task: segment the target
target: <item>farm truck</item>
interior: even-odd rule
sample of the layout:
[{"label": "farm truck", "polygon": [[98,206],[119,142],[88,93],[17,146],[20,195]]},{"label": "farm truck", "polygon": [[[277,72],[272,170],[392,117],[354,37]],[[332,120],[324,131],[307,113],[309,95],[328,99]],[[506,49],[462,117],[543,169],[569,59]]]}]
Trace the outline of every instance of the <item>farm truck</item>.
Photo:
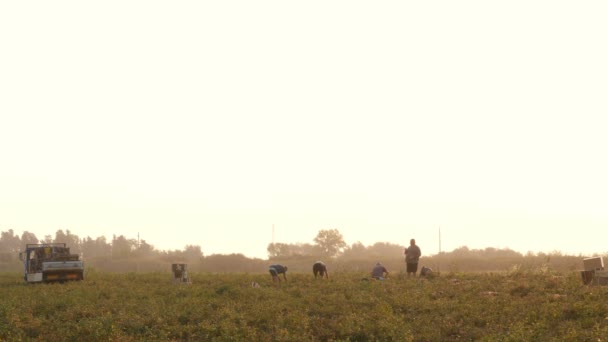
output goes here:
[{"label": "farm truck", "polygon": [[71,254],[69,249],[65,243],[46,243],[44,244],[27,244],[25,251],[19,253],[19,257],[24,266],[24,279],[26,283],[63,281],[70,280],[84,280],[84,263],[80,258],[78,254]]}]

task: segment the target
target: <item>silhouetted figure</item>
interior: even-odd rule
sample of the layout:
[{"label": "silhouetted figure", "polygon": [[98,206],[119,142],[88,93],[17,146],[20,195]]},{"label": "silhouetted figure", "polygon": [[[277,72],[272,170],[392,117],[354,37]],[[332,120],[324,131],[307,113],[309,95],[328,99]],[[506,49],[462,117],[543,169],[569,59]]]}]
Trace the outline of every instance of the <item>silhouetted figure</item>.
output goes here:
[{"label": "silhouetted figure", "polygon": [[279,275],[282,274],[285,281],[287,280],[286,275],[288,268],[287,266],[276,264],[274,264],[269,267],[269,273],[271,274],[273,282],[280,282],[281,281]]},{"label": "silhouetted figure", "polygon": [[421,268],[420,275],[422,277],[431,277],[433,276],[433,272],[431,268],[424,266]]},{"label": "silhouetted figure", "polygon": [[313,272],[315,279],[319,276],[322,278],[324,278],[328,279],[328,274],[326,265],[323,262],[319,261],[318,261],[313,264]]},{"label": "silhouetted figure", "polygon": [[372,270],[371,275],[372,278],[380,280],[384,280],[388,275],[389,273],[387,269],[379,262],[374,266]]},{"label": "silhouetted figure", "polygon": [[421,250],[416,244],[415,239],[410,239],[410,246],[404,250],[406,266],[407,277],[414,276],[415,278],[417,270],[419,259],[421,255]]}]

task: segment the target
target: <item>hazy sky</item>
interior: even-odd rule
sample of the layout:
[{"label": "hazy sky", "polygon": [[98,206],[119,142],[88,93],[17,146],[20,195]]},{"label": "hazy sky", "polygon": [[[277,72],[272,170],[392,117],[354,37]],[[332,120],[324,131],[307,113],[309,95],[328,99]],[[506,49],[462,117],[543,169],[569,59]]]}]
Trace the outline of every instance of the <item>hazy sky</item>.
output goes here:
[{"label": "hazy sky", "polygon": [[186,244],[200,245],[205,255],[235,253],[264,258],[275,226],[275,242],[310,244],[320,229],[339,229],[348,244],[386,242],[405,245],[415,237],[426,255],[438,252],[438,228],[442,234],[442,250],[495,247],[527,252],[603,253],[608,251],[608,3],[604,1],[134,1],[114,1],[2,1],[0,9],[0,230],[31,231],[39,237],[68,229],[82,238],[118,235],[143,239],[159,249],[183,249]]}]

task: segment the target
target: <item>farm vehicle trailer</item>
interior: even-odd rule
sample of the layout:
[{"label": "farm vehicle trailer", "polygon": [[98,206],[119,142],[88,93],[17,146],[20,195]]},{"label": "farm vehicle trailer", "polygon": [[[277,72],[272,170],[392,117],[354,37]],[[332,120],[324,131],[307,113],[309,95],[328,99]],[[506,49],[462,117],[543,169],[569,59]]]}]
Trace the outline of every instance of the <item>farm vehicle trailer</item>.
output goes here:
[{"label": "farm vehicle trailer", "polygon": [[19,257],[24,266],[24,279],[26,283],[63,281],[70,280],[84,280],[84,263],[80,258],[78,254],[71,254],[69,249],[65,243],[47,243],[45,244],[27,244],[25,251],[19,253]]}]

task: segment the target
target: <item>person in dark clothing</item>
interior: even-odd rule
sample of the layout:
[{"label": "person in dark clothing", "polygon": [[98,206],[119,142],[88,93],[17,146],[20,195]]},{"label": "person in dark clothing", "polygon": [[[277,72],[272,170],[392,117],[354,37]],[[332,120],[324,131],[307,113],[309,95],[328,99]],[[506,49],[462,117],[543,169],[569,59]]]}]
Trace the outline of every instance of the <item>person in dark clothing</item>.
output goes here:
[{"label": "person in dark clothing", "polygon": [[431,268],[424,266],[421,268],[420,275],[422,277],[431,277],[433,276],[433,272]]},{"label": "person in dark clothing", "polygon": [[313,264],[313,272],[315,279],[319,276],[322,278],[324,278],[328,279],[328,273],[326,265],[323,262],[319,261],[318,261]]},{"label": "person in dark clothing", "polygon": [[387,277],[389,273],[387,269],[379,262],[373,268],[371,273],[371,277],[378,280],[383,280]]},{"label": "person in dark clothing", "polygon": [[283,277],[285,281],[287,280],[286,275],[288,268],[287,266],[276,264],[274,264],[269,267],[269,273],[271,274],[273,282],[279,282],[281,281],[279,277],[280,274],[283,274]]},{"label": "person in dark clothing", "polygon": [[405,256],[406,267],[407,277],[414,276],[415,278],[417,270],[419,259],[421,255],[421,250],[416,244],[415,239],[410,239],[410,246],[406,248],[404,252]]}]

